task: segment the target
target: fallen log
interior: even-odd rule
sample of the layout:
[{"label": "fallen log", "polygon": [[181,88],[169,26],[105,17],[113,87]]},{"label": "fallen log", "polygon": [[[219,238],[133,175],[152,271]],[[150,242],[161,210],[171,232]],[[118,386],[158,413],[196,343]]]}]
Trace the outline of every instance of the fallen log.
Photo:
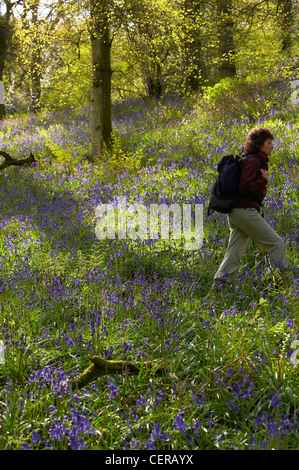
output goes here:
[{"label": "fallen log", "polygon": [[90,358],[91,364],[85,371],[76,378],[74,380],[72,384],[72,388],[76,389],[80,389],[90,383],[94,381],[99,377],[104,375],[115,374],[122,374],[125,372],[129,372],[131,374],[138,375],[142,369],[146,369],[153,373],[157,375],[163,375],[163,368],[161,363],[155,363],[151,361],[131,363],[123,361],[105,360],[99,356],[94,356]]},{"label": "fallen log", "polygon": [[14,165],[20,166],[25,165],[29,165],[35,162],[37,162],[36,161],[32,152],[31,151],[29,157],[23,159],[16,159],[10,156],[7,152],[3,151],[0,151],[0,156],[4,157],[4,161],[0,164],[0,171],[3,170],[8,167]]}]

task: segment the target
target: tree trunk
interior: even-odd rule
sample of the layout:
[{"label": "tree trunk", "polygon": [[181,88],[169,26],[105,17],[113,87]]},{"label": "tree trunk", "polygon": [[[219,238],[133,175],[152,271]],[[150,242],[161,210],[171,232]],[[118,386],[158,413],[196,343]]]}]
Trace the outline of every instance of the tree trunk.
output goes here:
[{"label": "tree trunk", "polygon": [[150,98],[154,98],[158,100],[161,97],[163,89],[162,78],[162,72],[161,67],[159,63],[153,63],[151,67],[149,64],[146,64],[145,71],[145,79],[148,97]]},{"label": "tree trunk", "polygon": [[[0,18],[0,81],[3,81],[3,76],[5,64],[7,48],[8,23],[6,18],[3,16],[1,17]],[[4,119],[5,115],[5,104],[0,102],[0,121]]]},{"label": "tree trunk", "polygon": [[[0,81],[3,81],[3,77],[7,52],[8,41],[9,29],[9,24],[12,12],[13,4],[10,0],[5,1],[6,10],[5,14],[0,17]],[[4,103],[0,103],[0,120],[3,120],[5,116],[5,107]]]},{"label": "tree trunk", "polygon": [[91,0],[91,41],[92,61],[91,84],[91,150],[92,156],[96,156],[105,146],[109,148],[111,144],[111,134],[112,130],[111,117],[111,45],[112,41],[110,36],[108,2],[107,0]]},{"label": "tree trunk", "polygon": [[219,43],[218,56],[217,78],[220,79],[228,77],[232,77],[236,75],[235,56],[235,50],[233,36],[232,2],[232,0],[217,0],[217,9],[218,39]]},{"label": "tree trunk", "polygon": [[42,47],[39,35],[40,33],[39,29],[38,10],[39,4],[39,0],[36,0],[32,2],[32,43],[32,53],[31,58],[30,77],[31,107],[31,111],[35,114],[40,111],[41,101],[41,77],[42,73],[41,58],[41,51]]},{"label": "tree trunk", "polygon": [[279,7],[278,20],[280,29],[281,39],[281,52],[288,54],[290,54],[292,46],[293,40],[292,35],[292,31],[294,22],[293,13],[293,0],[279,0]]},{"label": "tree trunk", "polygon": [[203,59],[201,30],[200,27],[200,21],[202,14],[203,5],[202,0],[185,0],[183,4],[184,10],[184,22],[182,25],[182,29],[184,34],[183,47],[182,51],[183,53],[183,67],[186,72],[185,75],[185,87],[189,90],[196,92],[208,77],[207,68]]}]

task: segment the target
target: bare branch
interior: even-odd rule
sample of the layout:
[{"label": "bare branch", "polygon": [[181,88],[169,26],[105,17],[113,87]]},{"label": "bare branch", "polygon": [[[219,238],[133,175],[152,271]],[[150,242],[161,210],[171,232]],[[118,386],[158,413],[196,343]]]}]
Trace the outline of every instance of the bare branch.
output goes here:
[{"label": "bare branch", "polygon": [[29,165],[32,163],[36,162],[36,161],[32,152],[30,153],[29,157],[28,157],[24,159],[16,159],[10,156],[7,152],[3,151],[0,151],[0,156],[4,157],[4,161],[0,164],[0,171],[3,170],[8,167],[13,165],[20,166],[25,165]]}]

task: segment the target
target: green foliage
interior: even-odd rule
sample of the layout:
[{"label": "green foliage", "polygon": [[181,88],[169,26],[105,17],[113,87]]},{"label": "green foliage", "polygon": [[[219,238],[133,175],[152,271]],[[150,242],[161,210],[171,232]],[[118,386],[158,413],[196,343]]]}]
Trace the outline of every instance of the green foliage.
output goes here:
[{"label": "green foliage", "polygon": [[70,169],[74,170],[78,163],[82,158],[81,154],[74,159],[74,152],[77,148],[76,144],[73,145],[73,149],[71,146],[63,147],[57,143],[55,141],[53,137],[57,137],[57,133],[63,132],[63,128],[59,125],[52,125],[46,130],[41,130],[41,137],[45,143],[45,149],[47,153],[49,152],[52,160],[60,166],[66,166],[70,171]]},{"label": "green foliage", "polygon": [[[204,217],[204,243],[201,251],[187,252],[178,240],[94,240],[94,208],[98,202],[114,201],[117,195],[126,194],[129,202],[207,201],[220,155],[241,145],[243,137],[251,126],[263,124],[275,131],[279,145],[271,158],[269,197],[265,204],[266,216],[286,241],[291,262],[298,266],[298,225],[294,208],[298,202],[298,168],[297,162],[298,116],[296,108],[287,106],[252,122],[242,119],[250,102],[245,102],[229,125],[202,117],[197,100],[186,102],[176,100],[148,105],[135,102],[114,107],[115,132],[111,151],[104,150],[93,166],[83,159],[89,152],[89,139],[80,132],[86,128],[86,112],[49,114],[4,122],[1,136],[3,144],[25,148],[37,146],[42,157],[37,167],[11,168],[0,174],[0,193],[3,204],[0,240],[1,273],[7,285],[6,291],[0,292],[0,337],[8,347],[5,365],[0,367],[0,449],[19,449],[29,445],[34,450],[49,448],[66,449],[84,446],[93,450],[146,449],[153,445],[158,450],[294,449],[298,447],[298,366],[291,365],[292,344],[298,333],[298,280],[291,276],[276,290],[263,253],[251,244],[243,259],[244,263],[235,286],[223,292],[210,291],[213,274],[224,253],[228,232],[225,216]],[[111,360],[132,362],[141,361],[145,366],[139,375],[103,376],[77,394],[68,393],[69,379],[88,369],[92,355],[106,356]],[[164,377],[154,377],[146,362],[163,363]],[[236,95],[242,84],[224,82],[222,90]],[[211,104],[222,101],[218,87],[207,92]],[[223,105],[226,118],[230,115]]]},{"label": "green foliage", "polygon": [[42,98],[43,106],[45,110],[71,109],[78,111],[78,102],[80,107],[89,105],[90,101],[90,70],[91,56],[90,47],[88,43],[79,40],[76,43],[76,38],[73,38],[73,45],[70,39],[66,47],[62,47],[59,53],[59,60],[55,61],[51,67],[46,67],[45,72],[45,76],[43,81]]},{"label": "green foliage", "polygon": [[144,159],[144,156],[142,148],[138,148],[133,152],[129,150],[128,146],[121,135],[114,133],[112,137],[112,145],[110,149],[104,147],[101,153],[97,158],[95,172],[99,177],[108,181],[115,181],[125,173],[128,174],[137,174],[141,167]]},{"label": "green foliage", "polygon": [[240,77],[228,78],[223,79],[212,87],[205,87],[203,96],[200,102],[200,110],[203,109],[207,118],[219,121],[228,118],[237,118],[247,117],[253,121],[268,115],[271,108],[280,108],[287,104],[290,98],[289,89],[288,91],[285,82],[278,78],[274,80],[258,74],[257,76],[247,77],[245,79]]},{"label": "green foliage", "polygon": [[[159,0],[143,0],[139,2],[110,2],[109,18],[113,35],[112,50],[112,100],[136,96],[159,98],[167,92],[200,92],[203,86],[215,84],[220,59],[219,52],[220,43],[219,26],[223,20],[220,16],[221,9],[213,8],[202,2],[182,2]],[[27,5],[21,16],[16,11],[9,27],[13,33],[7,42],[8,48],[4,72],[4,78],[7,96],[6,103],[8,113],[24,112],[33,107],[33,91],[41,94],[41,104],[44,109],[78,108],[78,104],[86,106],[90,101],[91,56],[89,22],[89,12],[70,1],[63,6],[58,1],[47,16],[37,1]],[[255,2],[251,5],[236,0],[233,4],[230,33],[236,46],[233,54],[238,78],[245,78],[257,76],[295,76],[297,55],[295,28],[298,12],[294,8],[286,26],[279,6],[274,2]],[[249,113],[261,112],[255,98],[252,104],[248,99]],[[249,90],[240,91],[245,102],[249,97]],[[289,47],[283,48],[282,43],[287,38]]]}]

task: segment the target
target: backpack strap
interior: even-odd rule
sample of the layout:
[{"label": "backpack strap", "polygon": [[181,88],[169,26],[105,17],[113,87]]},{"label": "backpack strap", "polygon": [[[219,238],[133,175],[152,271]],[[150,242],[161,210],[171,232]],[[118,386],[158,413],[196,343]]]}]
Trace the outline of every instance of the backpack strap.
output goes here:
[{"label": "backpack strap", "polygon": [[261,167],[261,168],[265,169],[264,161],[263,160],[259,155],[253,154],[248,154],[241,157],[241,163],[248,159],[249,158],[256,158],[260,161]]}]

